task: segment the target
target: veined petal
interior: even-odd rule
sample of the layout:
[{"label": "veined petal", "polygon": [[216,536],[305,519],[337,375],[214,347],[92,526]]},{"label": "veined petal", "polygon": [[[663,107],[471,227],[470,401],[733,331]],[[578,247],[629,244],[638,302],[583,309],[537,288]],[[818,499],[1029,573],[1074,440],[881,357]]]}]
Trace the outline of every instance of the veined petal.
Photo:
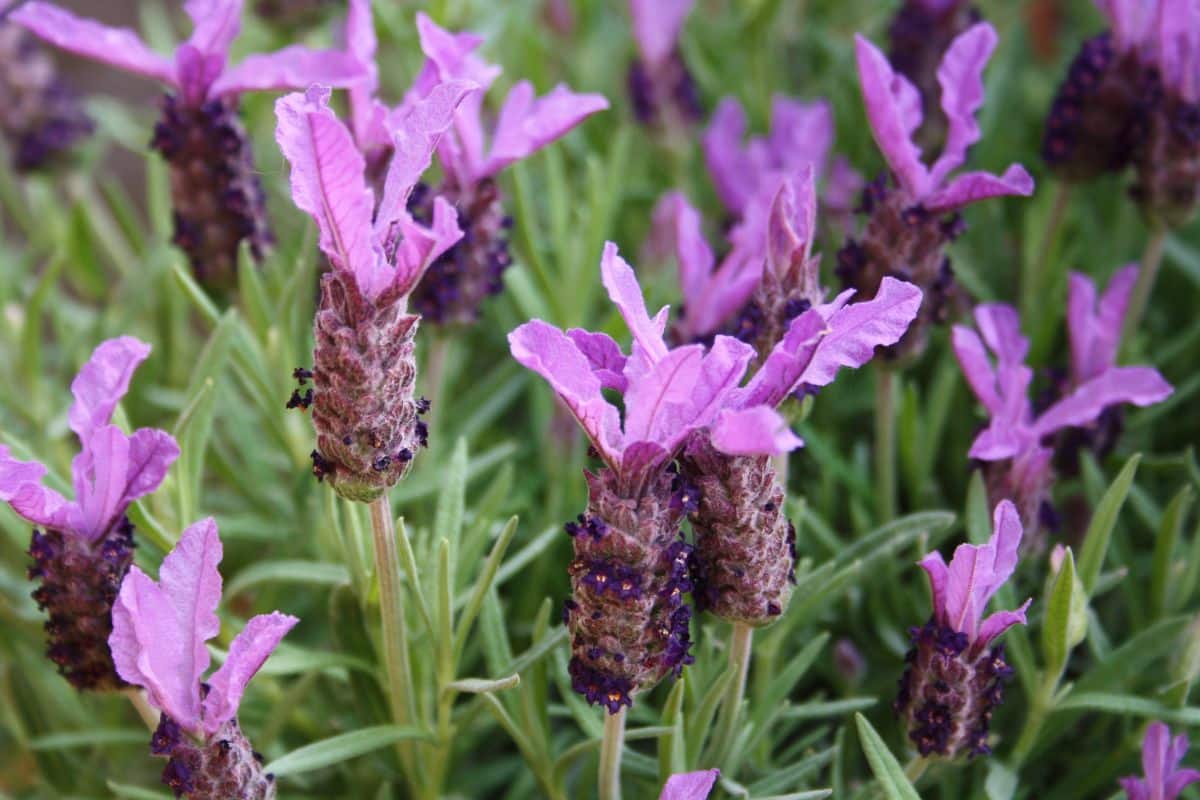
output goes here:
[{"label": "veined petal", "polygon": [[337,88],[350,87],[363,78],[365,71],[361,63],[351,54],[335,50],[313,50],[302,45],[292,45],[273,53],[249,55],[238,64],[222,73],[212,84],[208,94],[214,97],[251,91],[307,90],[315,84]]},{"label": "veined petal", "polygon": [[819,294],[817,262],[811,258],[812,245],[817,234],[816,223],[817,202],[813,166],[806,163],[795,177],[782,180],[771,204],[767,221],[766,240],[767,265],[780,280],[807,297],[814,297]]},{"label": "veined petal", "polygon": [[277,612],[253,617],[231,643],[225,663],[208,679],[209,692],[203,701],[203,726],[206,733],[211,736],[226,722],[235,717],[242,696],[249,681],[260,668],[284,636],[299,620],[295,617]]},{"label": "veined petal", "polygon": [[0,445],[0,501],[8,502],[15,512],[36,525],[60,529],[64,528],[70,504],[57,492],[41,485],[41,481],[47,470],[42,464],[35,462],[25,462],[13,459],[7,446]]},{"label": "veined petal", "polygon": [[1079,386],[1071,394],[1053,405],[1039,416],[1034,425],[1034,431],[1039,438],[1066,427],[1086,426],[1095,420],[1105,408],[1121,403],[1130,403],[1137,406],[1146,406],[1162,401],[1172,393],[1173,389],[1155,369],[1148,367],[1113,367]]},{"label": "veined petal", "polygon": [[994,612],[983,620],[976,638],[976,647],[985,647],[992,641],[1013,626],[1019,624],[1027,624],[1026,612],[1032,601],[1028,598],[1018,609],[1009,611],[1005,610]]},{"label": "veined petal", "polygon": [[184,9],[193,22],[194,30],[187,42],[204,54],[214,56],[223,62],[227,59],[230,46],[239,33],[243,8],[243,0],[185,0]]},{"label": "veined petal", "polygon": [[634,37],[642,58],[651,67],[661,63],[671,56],[677,46],[677,42],[684,23],[692,8],[693,0],[630,0],[630,9]]},{"label": "veined petal", "polygon": [[432,227],[426,227],[414,221],[406,210],[395,226],[400,238],[394,252],[395,270],[379,274],[379,282],[375,284],[380,292],[393,284],[402,295],[410,293],[433,262],[462,238],[463,232],[459,226],[457,210],[441,196],[434,199]]},{"label": "veined petal", "polygon": [[127,506],[139,498],[154,491],[162,483],[170,466],[180,456],[180,449],[175,439],[163,430],[145,428],[136,431],[129,438],[128,464],[122,501],[122,505]]},{"label": "veined petal", "polygon": [[[661,357],[649,363],[645,371],[635,375],[626,370],[629,384],[625,394],[625,412],[624,429],[627,442],[654,442],[670,453],[676,439],[682,439],[681,431],[689,431],[696,418],[694,393],[697,389],[704,357],[704,348],[700,345],[686,345],[666,352]],[[710,421],[711,417],[698,423],[701,428]]]},{"label": "veined petal", "polygon": [[786,420],[771,407],[761,405],[745,409],[722,409],[711,427],[710,438],[713,446],[719,451],[729,455],[776,455],[786,453],[803,446],[803,441],[790,429]]},{"label": "veined petal", "polygon": [[760,405],[777,406],[800,384],[823,336],[827,331],[824,319],[816,309],[811,309],[792,320],[787,331],[746,386],[733,394],[736,407],[748,407]]},{"label": "veined petal", "polygon": [[523,159],[566,134],[590,115],[610,107],[607,99],[597,94],[578,94],[561,84],[541,98],[535,98],[532,86],[528,81],[520,81],[510,91],[500,112],[489,156],[481,168],[478,178],[490,177],[517,160]]},{"label": "veined petal", "polygon": [[987,22],[979,22],[956,37],[945,52],[937,72],[937,76],[941,92],[941,105],[948,121],[946,140],[942,153],[932,167],[930,181],[932,186],[939,186],[950,173],[965,162],[968,148],[980,139],[981,132],[975,117],[984,100],[983,72],[996,46],[998,39],[995,29]]},{"label": "veined petal", "polygon": [[601,262],[602,281],[612,301],[618,308],[636,342],[650,361],[656,361],[666,356],[668,348],[663,339],[665,317],[661,312],[653,321],[647,312],[642,292],[632,268],[620,257],[617,245],[606,241]]},{"label": "veined petal", "polygon": [[587,359],[594,373],[600,381],[603,388],[613,389],[623,393],[629,384],[624,375],[624,369],[627,360],[616,341],[606,334],[575,328],[567,331],[567,335],[575,344],[578,349]]},{"label": "veined petal", "polygon": [[669,777],[658,800],[706,800],[713,788],[720,773],[718,769],[713,769],[676,774]]},{"label": "veined petal", "polygon": [[81,440],[86,440],[93,431],[108,424],[115,408],[127,391],[133,374],[139,364],[147,358],[151,349],[149,345],[130,336],[123,336],[100,343],[71,383],[71,390],[75,399],[68,413],[68,424]]},{"label": "veined petal", "polygon": [[918,564],[926,573],[930,584],[933,614],[940,624],[949,624],[946,609],[946,595],[949,578],[948,568],[943,558],[939,552],[935,551],[925,556]]},{"label": "veined petal", "polygon": [[124,511],[127,505],[124,501],[130,467],[130,440],[118,427],[109,425],[91,432],[83,450],[73,461],[78,518],[72,520],[72,526],[78,534],[94,541],[105,533],[116,516]]},{"label": "veined petal", "polygon": [[930,194],[922,203],[927,210],[936,213],[952,211],[991,197],[1014,195],[1021,196],[1030,196],[1034,189],[1034,181],[1024,167],[1015,164],[1010,166],[1000,177],[986,172],[969,172],[961,174],[944,187]]},{"label": "veined petal", "polygon": [[912,135],[922,120],[920,92],[902,75],[895,72],[882,52],[862,36],[856,35],[855,39],[858,70],[865,105],[873,136],[891,169],[903,187],[917,200],[923,199],[930,187],[929,172],[921,161],[921,149],[912,141]]}]

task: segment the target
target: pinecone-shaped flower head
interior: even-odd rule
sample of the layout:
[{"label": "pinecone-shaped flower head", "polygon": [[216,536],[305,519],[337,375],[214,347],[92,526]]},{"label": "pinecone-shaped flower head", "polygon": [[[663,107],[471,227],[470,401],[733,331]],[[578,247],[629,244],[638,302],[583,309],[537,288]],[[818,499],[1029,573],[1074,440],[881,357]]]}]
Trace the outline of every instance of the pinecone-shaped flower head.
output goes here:
[{"label": "pinecone-shaped flower head", "polygon": [[678,42],[685,21],[692,9],[695,0],[629,0],[632,29],[638,55],[629,68],[627,85],[635,117],[639,123],[668,131],[684,129],[700,120],[705,111],[696,86],[683,58]]},{"label": "pinecone-shaped flower head", "polygon": [[957,303],[952,271],[943,249],[964,230],[959,211],[972,203],[995,196],[1032,194],[1033,180],[1021,165],[1011,165],[1000,177],[986,172],[967,172],[951,179],[950,174],[965,163],[968,148],[980,139],[981,132],[975,117],[983,101],[982,72],[996,45],[997,35],[989,23],[978,23],[956,37],[946,51],[938,71],[941,106],[948,123],[942,154],[928,167],[922,160],[920,147],[912,139],[923,118],[920,92],[908,79],[894,71],[885,56],[863,36],[856,37],[857,63],[868,119],[875,140],[889,166],[892,182],[877,181],[864,192],[863,210],[869,215],[860,237],[849,239],[838,255],[838,272],[846,285],[858,289],[861,300],[873,298],[884,275],[906,279],[920,287],[926,295],[919,320],[893,352],[893,356],[921,352],[930,325],[944,321]]},{"label": "pinecone-shaped flower head", "polygon": [[1189,743],[1187,736],[1182,733],[1172,739],[1168,726],[1161,722],[1154,722],[1147,728],[1142,751],[1143,777],[1129,776],[1119,780],[1129,800],[1177,800],[1184,788],[1193,783],[1200,782],[1200,770],[1179,767],[1188,749]]},{"label": "pinecone-shaped flower head", "polygon": [[297,44],[274,53],[250,55],[235,66],[228,65],[230,47],[240,31],[243,0],[187,0],[183,5],[195,28],[170,58],[155,52],[132,30],[114,28],[77,16],[50,3],[34,0],[13,11],[11,19],[41,38],[65,50],[158,81],[169,87],[151,144],[170,164],[175,226],[173,241],[187,254],[199,280],[211,290],[225,291],[235,287],[239,244],[245,240],[257,258],[271,241],[263,197],[246,133],[237,116],[238,96],[249,91],[303,88],[317,82],[345,87],[361,77],[363,67],[349,54],[333,51],[315,51]]},{"label": "pinecone-shaped flower head", "polygon": [[949,566],[936,551],[919,562],[929,577],[933,598],[933,614],[927,625],[912,629],[912,645],[894,708],[905,717],[909,737],[922,755],[952,758],[965,754],[980,755],[989,753],[988,732],[992,712],[1003,700],[1003,686],[1013,672],[1004,660],[1002,648],[991,643],[1014,624],[1023,624],[1030,599],[1015,611],[997,611],[984,619],[986,604],[1015,570],[1023,530],[1014,504],[1004,500],[995,507],[993,535],[985,545],[958,545]]},{"label": "pinecone-shaped flower head", "polygon": [[219,633],[220,623],[216,611],[220,602],[222,581],[217,568],[223,554],[215,522],[210,517],[189,527],[162,563],[157,583],[134,565],[124,580],[113,613],[113,626],[109,642],[117,671],[124,680],[145,689],[149,703],[163,713],[150,744],[152,753],[170,758],[161,778],[177,795],[196,800],[223,800],[232,797],[266,800],[275,796],[273,776],[263,773],[260,762],[237,725],[236,715],[246,685],[298,619],[278,612],[253,617],[231,643],[224,663],[204,681],[211,657],[206,643]]},{"label": "pinecone-shaped flower head", "polygon": [[402,478],[427,434],[419,415],[427,405],[413,396],[416,372],[414,338],[419,317],[408,312],[408,297],[426,268],[461,237],[453,208],[443,200],[435,200],[430,228],[417,223],[407,211],[408,198],[421,173],[428,167],[437,139],[451,123],[454,107],[476,88],[462,81],[439,86],[398,120],[393,139],[393,152],[379,204],[365,178],[366,162],[350,132],[329,107],[329,88],[317,87],[278,100],[276,140],[290,165],[293,202],[313,217],[319,229],[319,245],[334,268],[322,278],[321,298],[314,322],[315,347],[311,404],[318,445],[313,455],[315,473],[346,498],[369,503]]},{"label": "pinecone-shaped flower head", "polygon": [[135,368],[148,356],[151,347],[131,337],[120,337],[100,344],[71,384],[74,401],[68,413],[68,423],[79,439],[82,448],[71,464],[75,498],[71,501],[41,483],[47,469],[40,463],[14,460],[6,447],[0,445],[0,498],[34,526],[29,553],[34,560],[28,575],[40,584],[32,596],[47,614],[48,655],[57,665],[61,674],[78,689],[111,690],[124,685],[114,668],[107,642],[112,626],[112,609],[119,587],[133,560],[133,529],[124,513],[133,501],[155,490],[180,452],[174,439],[164,431],[143,428],[128,436],[111,423],[112,414],[128,387]]}]

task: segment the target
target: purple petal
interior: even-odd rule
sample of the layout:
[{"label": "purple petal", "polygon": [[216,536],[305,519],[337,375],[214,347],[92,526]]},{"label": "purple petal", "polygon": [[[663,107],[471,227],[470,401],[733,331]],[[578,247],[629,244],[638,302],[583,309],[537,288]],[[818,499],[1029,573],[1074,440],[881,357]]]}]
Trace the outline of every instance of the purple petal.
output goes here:
[{"label": "purple petal", "polygon": [[[464,80],[472,81],[486,91],[502,72],[501,68],[487,63],[474,53],[483,42],[483,38],[473,33],[452,33],[435,24],[423,11],[416,14],[416,22],[422,51],[430,61],[437,76],[433,81]],[[420,88],[422,92],[428,91],[432,84]],[[433,76],[422,76],[427,80],[431,80]]]},{"label": "purple petal", "polygon": [[648,66],[653,67],[668,59],[676,49],[678,39],[684,23],[693,6],[693,0],[630,0],[630,11],[632,19],[633,33],[641,56]]},{"label": "purple petal", "polygon": [[632,268],[620,257],[617,246],[611,242],[606,242],[602,255],[601,266],[602,281],[612,301],[618,308],[634,339],[636,356],[639,347],[643,357],[655,362],[667,355],[667,347],[663,339],[666,307],[652,320],[647,312],[643,295]]},{"label": "purple petal", "polygon": [[180,456],[180,449],[175,439],[163,430],[145,428],[137,430],[129,439],[128,463],[122,504],[126,506],[139,498],[154,491],[163,481],[170,466]]},{"label": "purple petal", "polygon": [[985,647],[992,641],[1013,626],[1019,624],[1027,624],[1026,612],[1032,601],[1028,598],[1019,609],[1008,611],[1004,610],[995,612],[987,617],[981,624],[975,641],[977,647]]},{"label": "purple petal", "polygon": [[1129,403],[1139,406],[1147,406],[1162,401],[1172,393],[1173,389],[1155,369],[1147,367],[1113,367],[1076,388],[1072,393],[1049,408],[1035,421],[1034,430],[1037,436],[1042,437],[1066,427],[1086,426],[1098,418],[1105,408],[1121,403]]},{"label": "purple petal", "polygon": [[151,349],[149,345],[130,336],[123,336],[100,343],[72,381],[71,390],[75,399],[68,413],[69,426],[85,442],[93,431],[108,424],[116,406],[127,391],[133,374],[139,364],[147,358]]},{"label": "purple petal", "polygon": [[767,224],[767,265],[780,280],[807,297],[819,296],[818,263],[811,258],[812,244],[817,234],[816,223],[817,200],[812,165],[804,165],[794,180],[790,178],[783,180],[771,204]]},{"label": "purple petal", "polygon": [[195,26],[193,32],[187,41],[192,46],[205,55],[215,56],[222,64],[227,58],[230,46],[239,33],[243,4],[242,0],[186,0],[183,7]]},{"label": "purple petal", "polygon": [[1001,177],[985,172],[969,172],[961,174],[941,189],[929,195],[922,203],[927,210],[936,213],[952,211],[982,200],[994,197],[1011,195],[1028,196],[1032,194],[1034,189],[1034,180],[1022,166],[1014,164],[1009,167]]},{"label": "purple petal", "polygon": [[978,305],[975,310],[975,319],[984,341],[996,356],[1001,366],[1017,365],[1023,364],[1029,349],[1029,341],[1020,333],[1020,321],[1017,311],[1007,304],[994,303]]},{"label": "purple petal", "polygon": [[1075,383],[1081,383],[1100,374],[1106,369],[1115,365],[1126,307],[1139,270],[1137,265],[1129,265],[1114,274],[1097,307],[1095,284],[1087,276],[1076,272],[1070,273],[1067,311],[1068,331],[1072,356],[1072,378]]},{"label": "purple petal", "polygon": [[47,470],[38,462],[24,462],[12,458],[7,447],[0,444],[0,501],[8,502],[16,513],[37,525],[61,530],[66,527],[67,516],[71,505],[57,492],[42,486],[41,481]]},{"label": "purple petal", "polygon": [[675,774],[669,777],[658,800],[706,800],[713,788],[720,773],[719,769],[710,769],[695,772]]},{"label": "purple petal", "polygon": [[930,180],[932,186],[939,186],[949,173],[965,162],[968,148],[980,139],[981,132],[975,117],[984,100],[983,72],[996,46],[998,39],[995,29],[988,23],[982,22],[974,25],[956,37],[947,49],[936,73],[941,90],[941,105],[948,121],[946,140],[942,154],[932,166]]},{"label": "purple petal", "polygon": [[1119,50],[1124,51],[1142,44],[1152,20],[1152,13],[1156,4],[1148,3],[1141,0],[1096,0],[1096,4],[1109,19]]},{"label": "purple petal", "polygon": [[990,414],[998,414],[1001,408],[1001,400],[996,389],[996,375],[980,337],[972,330],[960,325],[954,325],[952,331],[952,347],[968,384],[980,402]]},{"label": "purple petal", "polygon": [[1129,776],[1118,779],[1120,784],[1127,796],[1127,800],[1152,800],[1149,790],[1144,782],[1135,776]]},{"label": "purple petal", "polygon": [[[624,429],[627,442],[652,442],[671,452],[676,438],[693,426],[698,415],[694,411],[693,393],[699,382],[704,355],[704,347],[694,344],[676,348],[664,353],[662,357],[647,363],[644,371],[635,373],[631,370],[625,371],[630,383],[625,393],[625,414]],[[699,423],[696,427],[707,425],[711,417]]]},{"label": "purple petal", "polygon": [[587,359],[562,331],[540,320],[533,320],[520,326],[507,336],[513,356],[518,362],[542,376],[550,385],[575,417],[604,460],[615,469],[619,468],[622,443],[620,418],[616,408],[605,400],[600,381],[593,372]]},{"label": "purple petal", "polygon": [[772,408],[760,405],[750,408],[737,410],[729,409],[722,410],[711,427],[710,438],[715,449],[729,455],[776,455],[786,453],[803,446],[803,441],[791,431],[786,420]]},{"label": "purple petal", "polygon": [[219,634],[220,622],[215,612],[221,600],[222,580],[217,567],[222,558],[223,550],[215,521],[210,516],[195,523],[185,530],[175,548],[166,557],[159,569],[159,586],[174,614],[178,647],[163,648],[165,658],[170,659],[171,667],[191,689],[189,710],[194,708],[194,715],[199,716],[199,682],[210,664],[210,655],[205,642]]},{"label": "purple petal", "polygon": [[714,112],[709,126],[702,139],[707,167],[718,196],[726,209],[736,214],[742,213],[757,183],[757,171],[741,145],[748,125],[740,103],[733,96],[722,99]]},{"label": "purple petal", "polygon": [[544,97],[535,99],[532,85],[527,81],[520,81],[509,93],[499,115],[490,154],[477,178],[490,177],[513,162],[527,157],[539,149],[565,135],[587,117],[610,106],[607,99],[597,94],[578,94],[560,84]]},{"label": "purple petal", "polygon": [[391,277],[384,278],[378,286],[386,287],[392,283],[401,294],[408,294],[417,285],[429,266],[462,238],[463,233],[458,224],[458,212],[445,198],[439,196],[434,199],[432,227],[427,227],[415,222],[406,212],[395,226],[399,236],[399,243],[388,245],[394,248],[395,270]]},{"label": "purple petal", "polygon": [[803,376],[803,382],[821,387],[832,382],[841,367],[857,368],[870,361],[877,346],[887,346],[899,341],[918,312],[922,301],[922,293],[915,285],[889,277],[884,277],[873,300],[848,305],[831,315],[827,320],[828,334],[822,339],[810,364]]},{"label": "purple petal", "polygon": [[949,619],[946,607],[946,597],[949,574],[948,568],[943,558],[939,552],[935,551],[925,556],[918,564],[926,573],[930,583],[933,613],[937,620],[942,624],[948,624]]},{"label": "purple petal", "polygon": [[902,75],[895,73],[883,53],[864,37],[855,35],[857,64],[864,101],[873,136],[891,169],[904,188],[916,200],[921,200],[929,189],[929,174],[921,159],[921,149],[912,141],[912,135],[921,122],[921,98],[918,90]]},{"label": "purple petal", "polygon": [[253,617],[231,643],[226,660],[222,665],[208,680],[209,692],[203,701],[204,731],[211,736],[227,721],[234,718],[246,685],[267,659],[282,638],[299,620],[295,617],[277,612]]},{"label": "purple petal", "polygon": [[703,234],[701,216],[697,209],[691,205],[683,193],[673,190],[662,197],[656,207],[652,218],[656,233],[675,254],[678,262],[680,282],[685,306],[690,316],[711,275],[716,260]]},{"label": "purple petal", "polygon": [[623,373],[627,360],[616,341],[606,334],[575,328],[567,331],[567,335],[589,362],[592,370],[600,381],[603,388],[612,389],[623,393],[629,384]]},{"label": "purple petal", "polygon": [[828,101],[820,100],[805,103],[782,95],[772,97],[771,124],[768,142],[773,164],[784,169],[787,173],[792,173],[807,165],[811,167],[815,176],[819,176],[832,148],[834,136],[834,124],[832,107]]},{"label": "purple petal", "polygon": [[701,362],[700,371],[688,405],[689,427],[699,427],[709,424],[723,407],[730,405],[735,393],[755,355],[753,347],[733,337],[718,334]]},{"label": "purple petal", "polygon": [[1143,741],[1142,761],[1144,774],[1152,795],[1161,793],[1171,766],[1168,762],[1170,746],[1170,730],[1164,723],[1154,722],[1148,728]]},{"label": "purple petal", "polygon": [[1157,57],[1159,68],[1164,85],[1178,90],[1184,101],[1193,102],[1200,98],[1200,6],[1193,0],[1161,0],[1157,5],[1157,13],[1147,44]]},{"label": "purple petal", "polygon": [[384,121],[388,110],[374,98],[379,86],[378,66],[376,60],[377,42],[371,8],[371,0],[349,0],[343,34],[345,50],[355,58],[363,69],[363,77],[348,89],[351,122],[356,142],[364,152],[371,147],[385,147],[390,143]]},{"label": "purple petal", "polygon": [[948,568],[945,601],[946,622],[952,629],[966,634],[970,640],[975,641],[983,608],[978,595],[977,587],[988,585],[994,568],[995,550],[990,543],[980,546],[961,544],[956,548]]},{"label": "purple petal", "polygon": [[784,337],[776,345],[745,388],[735,393],[736,406],[746,408],[759,405],[778,406],[800,383],[817,349],[822,336],[826,329],[825,320],[817,310],[811,309],[792,320]]},{"label": "purple petal", "polygon": [[115,518],[125,510],[126,481],[131,469],[130,452],[130,440],[117,426],[106,426],[92,432],[83,449],[72,462],[76,495],[76,508],[71,520],[71,526],[80,535],[91,540],[97,539],[107,531]]},{"label": "purple petal", "polygon": [[47,42],[68,52],[173,85],[177,82],[175,66],[171,60],[152,51],[134,31],[123,28],[112,28],[95,21],[81,18],[49,3],[34,0],[14,9],[10,18]]},{"label": "purple petal", "polygon": [[213,82],[208,94],[213,97],[251,91],[306,90],[314,84],[337,88],[350,87],[363,78],[365,72],[361,63],[351,54],[334,50],[313,50],[302,45],[293,45],[273,53],[250,55],[237,65],[227,70]]},{"label": "purple petal", "polygon": [[993,572],[990,581],[984,586],[979,587],[980,606],[981,610],[999,588],[1014,572],[1018,562],[1019,547],[1023,534],[1023,528],[1015,505],[1010,500],[1002,500],[997,504],[993,514],[993,533],[989,541],[995,552]]}]

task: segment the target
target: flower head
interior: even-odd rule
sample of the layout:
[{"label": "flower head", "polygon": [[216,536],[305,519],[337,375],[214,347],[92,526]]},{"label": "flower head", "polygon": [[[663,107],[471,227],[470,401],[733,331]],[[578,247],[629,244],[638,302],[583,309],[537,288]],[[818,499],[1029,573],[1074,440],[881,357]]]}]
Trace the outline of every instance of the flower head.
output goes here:
[{"label": "flower head", "polygon": [[670,776],[663,788],[659,800],[707,800],[720,774],[720,769],[711,769],[685,773],[680,773]]},{"label": "flower head", "polygon": [[628,0],[638,57],[630,67],[627,82],[636,117],[644,124],[687,124],[698,120],[702,114],[702,107],[693,81],[679,51],[678,40],[684,24],[693,7],[694,0]]},{"label": "flower head", "polygon": [[1142,758],[1144,777],[1131,776],[1120,779],[1120,784],[1127,794],[1129,800],[1175,800],[1186,786],[1200,781],[1200,771],[1188,768],[1180,769],[1180,765],[1190,743],[1185,733],[1171,738],[1169,728],[1164,723],[1154,722],[1148,727],[1143,744]]}]

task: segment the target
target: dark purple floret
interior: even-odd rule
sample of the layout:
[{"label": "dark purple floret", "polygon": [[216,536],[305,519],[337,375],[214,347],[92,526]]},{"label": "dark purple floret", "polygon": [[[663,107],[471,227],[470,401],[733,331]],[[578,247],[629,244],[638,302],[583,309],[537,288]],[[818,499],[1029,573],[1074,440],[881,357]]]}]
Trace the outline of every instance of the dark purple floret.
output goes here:
[{"label": "dark purple floret", "polygon": [[627,73],[627,88],[636,121],[644,125],[658,125],[665,126],[676,120],[686,125],[699,121],[704,116],[704,109],[696,84],[677,49],[666,61],[653,70],[640,60],[633,61]]},{"label": "dark purple floret", "polygon": [[262,772],[262,757],[254,751],[235,720],[228,721],[214,734],[203,741],[198,741],[185,734],[174,721],[163,714],[151,741],[151,753],[169,759],[160,779],[179,797],[186,795],[189,800],[272,800],[275,796],[274,775]]}]

